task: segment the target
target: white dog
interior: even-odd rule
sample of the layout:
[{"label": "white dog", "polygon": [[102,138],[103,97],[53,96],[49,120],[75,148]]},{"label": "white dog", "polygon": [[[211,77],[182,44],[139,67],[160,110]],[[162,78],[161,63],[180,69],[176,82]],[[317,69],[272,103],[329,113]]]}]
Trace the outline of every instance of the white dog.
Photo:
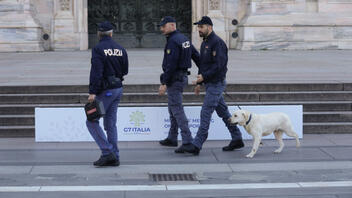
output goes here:
[{"label": "white dog", "polygon": [[280,146],[274,153],[279,153],[283,150],[284,144],[282,138],[283,132],[287,135],[296,139],[296,147],[299,147],[300,145],[299,139],[297,133],[293,130],[291,122],[289,118],[286,114],[278,112],[266,114],[255,114],[245,110],[239,110],[235,112],[229,120],[231,124],[238,124],[244,127],[249,134],[252,135],[254,140],[252,149],[250,153],[245,157],[251,158],[254,156],[258,149],[262,136],[266,136],[274,133],[275,137],[277,140]]}]

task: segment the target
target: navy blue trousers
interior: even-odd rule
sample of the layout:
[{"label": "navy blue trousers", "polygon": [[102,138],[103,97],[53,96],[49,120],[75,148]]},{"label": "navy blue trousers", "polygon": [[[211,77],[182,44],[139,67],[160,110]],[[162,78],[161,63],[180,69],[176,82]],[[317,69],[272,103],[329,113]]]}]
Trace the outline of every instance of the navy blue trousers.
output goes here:
[{"label": "navy blue trousers", "polygon": [[169,139],[173,141],[177,141],[178,133],[178,127],[181,130],[182,144],[186,144],[191,143],[193,139],[188,125],[188,120],[184,112],[184,109],[182,103],[182,95],[184,87],[188,84],[188,79],[186,75],[181,83],[181,81],[175,81],[172,85],[167,87],[168,105],[168,109],[170,117],[170,128],[168,136],[168,140]]},{"label": "navy blue trousers", "polygon": [[224,100],[223,93],[225,89],[226,85],[226,81],[214,83],[205,83],[206,93],[200,115],[200,125],[195,138],[192,143],[201,150],[203,144],[206,140],[208,136],[208,132],[211,119],[213,112],[216,111],[217,115],[222,119],[229,131],[231,135],[233,141],[242,139],[242,135],[240,131],[236,125],[230,125],[228,119],[232,116],[229,112],[228,107]]},{"label": "navy blue trousers", "polygon": [[117,128],[116,124],[117,120],[117,110],[123,90],[122,86],[121,88],[112,89],[103,91],[103,92],[96,96],[97,99],[103,102],[106,113],[104,117],[104,128],[106,132],[106,136],[99,124],[99,120],[93,121],[86,121],[87,127],[91,135],[99,147],[103,155],[107,155],[111,153],[115,154],[117,159],[119,159],[119,151],[117,143],[118,136],[117,135]]}]

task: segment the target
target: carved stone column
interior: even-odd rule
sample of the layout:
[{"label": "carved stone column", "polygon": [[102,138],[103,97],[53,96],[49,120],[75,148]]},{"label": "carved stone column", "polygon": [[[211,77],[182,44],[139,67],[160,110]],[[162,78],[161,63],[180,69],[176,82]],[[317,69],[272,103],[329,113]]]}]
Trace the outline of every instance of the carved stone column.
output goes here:
[{"label": "carved stone column", "polygon": [[12,52],[35,51],[43,51],[41,39],[41,27],[34,21],[32,16],[30,12],[30,0],[2,0],[0,3],[0,13],[1,11],[0,20],[0,52]]},{"label": "carved stone column", "polygon": [[54,13],[55,13],[53,21],[53,48],[54,50],[58,50],[77,49],[77,47],[78,39],[75,34],[75,27],[73,13],[73,4],[72,0],[55,0],[54,3]]},{"label": "carved stone column", "polygon": [[[244,19],[245,21],[247,16],[249,12],[249,1],[247,0],[225,0],[226,3],[225,8],[225,14],[226,26],[227,24],[226,30],[229,40],[229,45],[228,47],[235,50],[240,43],[238,42],[240,39],[238,35],[239,33],[239,24],[243,23]],[[237,25],[235,25],[236,23],[235,22],[237,21]]]},{"label": "carved stone column", "polygon": [[[208,15],[207,16],[211,17],[214,24],[214,30],[225,42],[229,48],[236,48],[237,42],[237,38],[233,38],[232,35],[235,32],[237,32],[237,26],[232,25],[232,21],[235,19],[241,21],[247,13],[247,8],[248,0],[192,0],[192,22],[200,20],[202,16]],[[195,46],[199,47],[202,40],[199,37],[196,26],[192,27],[192,40]]]},{"label": "carved stone column", "polygon": [[[226,32],[226,24],[224,15],[222,12],[223,4],[223,0],[195,0],[193,1],[192,2],[192,23],[197,21],[200,20],[202,16],[208,16],[212,19],[214,26],[213,25],[214,30],[218,36],[220,36],[228,45],[228,36]],[[192,40],[194,45],[198,48],[200,47],[202,40],[199,36],[196,26],[193,26],[192,31]]]},{"label": "carved stone column", "polygon": [[192,42],[195,47],[199,49],[201,44],[202,40],[199,36],[199,34],[197,30],[197,26],[193,25],[193,23],[200,20],[202,16],[204,16],[206,12],[206,7],[208,7],[204,5],[204,0],[192,0]]},{"label": "carved stone column", "polygon": [[211,18],[214,25],[213,27],[216,34],[224,40],[228,47],[229,43],[229,36],[226,31],[227,27],[225,16],[223,12],[226,5],[226,1],[222,0],[208,0],[208,12],[207,16],[208,16]]},{"label": "carved stone column", "polygon": [[88,48],[88,4],[87,0],[82,0],[78,1],[73,1],[75,2],[74,7],[74,13],[77,29],[77,34],[79,41],[79,49],[82,50],[87,50]]},{"label": "carved stone column", "polygon": [[81,0],[77,1],[69,0],[54,0],[54,9],[55,13],[53,23],[53,31],[54,35],[53,44],[53,50],[84,50],[88,49],[88,26],[87,19],[88,21],[87,12],[87,0]]}]

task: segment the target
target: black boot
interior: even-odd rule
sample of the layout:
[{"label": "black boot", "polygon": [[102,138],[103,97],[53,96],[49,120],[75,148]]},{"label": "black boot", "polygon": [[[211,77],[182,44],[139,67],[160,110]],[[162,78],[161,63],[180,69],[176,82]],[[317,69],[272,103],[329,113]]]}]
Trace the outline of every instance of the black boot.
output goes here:
[{"label": "black boot", "polygon": [[228,146],[223,147],[222,150],[225,151],[232,151],[236,149],[238,149],[244,147],[244,144],[242,140],[243,139],[239,140],[231,141]]},{"label": "black boot", "polygon": [[185,147],[189,146],[191,144],[189,143],[187,144],[182,144],[179,148],[175,149],[175,153],[185,153]]},{"label": "black boot", "polygon": [[160,144],[164,146],[177,147],[178,144],[177,141],[173,141],[167,138],[158,142],[160,143]]},{"label": "black boot", "polygon": [[187,144],[186,146],[185,144],[183,148],[184,152],[190,153],[194,155],[199,155],[200,149],[194,145],[192,144]]},{"label": "black boot", "polygon": [[94,162],[94,166],[119,166],[120,164],[119,160],[117,160],[115,155],[112,153],[111,153],[107,155],[102,155],[98,160]]}]

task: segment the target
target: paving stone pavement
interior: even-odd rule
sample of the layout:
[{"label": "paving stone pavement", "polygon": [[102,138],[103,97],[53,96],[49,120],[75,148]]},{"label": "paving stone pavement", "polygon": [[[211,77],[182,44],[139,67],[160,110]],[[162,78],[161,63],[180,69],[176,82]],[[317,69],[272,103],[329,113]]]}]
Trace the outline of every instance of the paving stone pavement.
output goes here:
[{"label": "paving stone pavement", "polygon": [[[231,84],[240,83],[323,83],[352,82],[352,50],[296,51],[244,51],[230,50],[228,65],[227,82]],[[87,85],[89,76],[91,51],[73,51],[71,52],[52,52],[30,53],[0,53],[0,86],[31,85]],[[129,59],[129,73],[125,79],[125,84],[158,84],[161,71],[162,53],[162,49],[128,49]],[[192,74],[189,83],[194,80],[197,73],[197,68],[194,64],[191,70]]]},{"label": "paving stone pavement", "polygon": [[[96,168],[91,164],[100,154],[94,142],[66,143],[36,143],[33,138],[6,138],[0,139],[0,197],[94,197],[103,192],[105,196],[128,197],[252,197],[350,197],[352,193],[352,135],[347,134],[309,135],[304,135],[301,148],[295,148],[293,140],[285,140],[286,146],[281,154],[273,154],[277,143],[273,140],[264,140],[263,145],[252,160],[245,158],[251,147],[252,142],[249,140],[245,142],[245,148],[231,152],[222,152],[221,147],[227,144],[227,141],[207,141],[199,156],[173,153],[174,148],[164,148],[156,142],[120,142],[121,162],[121,167]],[[180,174],[187,173],[195,175],[196,181],[172,181],[167,182],[150,180],[149,174]]]}]

